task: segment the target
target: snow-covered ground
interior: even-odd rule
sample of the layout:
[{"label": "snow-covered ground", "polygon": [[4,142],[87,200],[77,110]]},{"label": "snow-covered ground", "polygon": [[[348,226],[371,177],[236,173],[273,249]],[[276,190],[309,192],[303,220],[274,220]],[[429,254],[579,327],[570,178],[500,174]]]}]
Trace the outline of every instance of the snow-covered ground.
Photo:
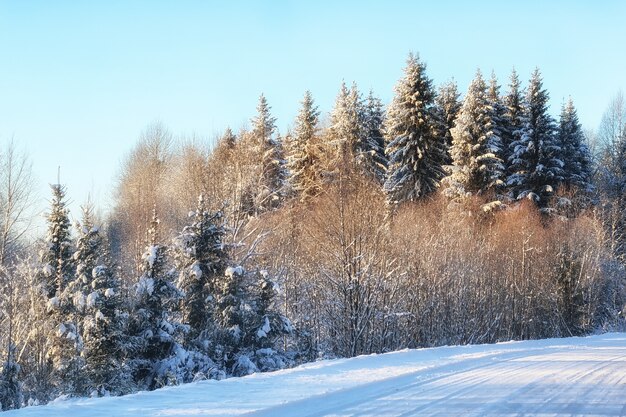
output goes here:
[{"label": "snow-covered ground", "polygon": [[364,356],[351,359],[323,361],[288,370],[220,381],[206,381],[114,398],[60,400],[43,407],[32,407],[7,413],[6,416],[183,416],[228,416],[246,414],[257,416],[422,416],[426,415],[463,416],[531,416],[626,416],[626,334],[613,333],[594,337],[560,339],[400,351],[387,354]]}]

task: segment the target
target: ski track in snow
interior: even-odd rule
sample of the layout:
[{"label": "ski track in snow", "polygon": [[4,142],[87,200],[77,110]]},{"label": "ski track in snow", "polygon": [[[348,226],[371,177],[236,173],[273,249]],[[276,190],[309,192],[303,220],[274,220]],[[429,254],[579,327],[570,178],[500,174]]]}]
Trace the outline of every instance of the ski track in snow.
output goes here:
[{"label": "ski track in snow", "polygon": [[591,337],[503,343],[492,345],[463,346],[401,351],[386,354],[311,363],[292,369],[218,381],[205,381],[120,397],[60,400],[44,407],[31,407],[6,413],[6,416],[145,416],[232,416],[236,415],[284,417],[299,416],[548,416],[626,416],[626,334],[614,333]]}]

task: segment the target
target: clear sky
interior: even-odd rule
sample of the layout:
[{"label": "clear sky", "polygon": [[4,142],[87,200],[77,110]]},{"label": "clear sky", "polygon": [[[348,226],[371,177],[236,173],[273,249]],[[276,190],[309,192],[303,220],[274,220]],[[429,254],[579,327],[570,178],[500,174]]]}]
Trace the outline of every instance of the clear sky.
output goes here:
[{"label": "clear sky", "polygon": [[562,100],[572,95],[585,128],[596,128],[608,103],[618,90],[626,88],[626,1],[619,1],[362,1],[112,1],[36,1],[0,0],[0,142],[13,138],[32,156],[42,209],[50,193],[46,184],[56,181],[57,166],[61,166],[62,180],[67,186],[74,214],[90,192],[98,206],[107,209],[120,163],[147,124],[160,119],[176,135],[197,135],[209,141],[228,126],[238,129],[254,115],[258,94],[265,93],[283,132],[292,122],[304,91],[310,88],[323,113],[330,110],[342,79],[356,82],[365,93],[371,88],[388,103],[409,51],[417,52],[428,65],[428,74],[438,84],[454,77],[463,92],[479,66],[487,76],[493,69],[504,86],[513,66],[525,81],[536,66],[543,70],[544,84],[551,94],[552,114],[558,114]]}]

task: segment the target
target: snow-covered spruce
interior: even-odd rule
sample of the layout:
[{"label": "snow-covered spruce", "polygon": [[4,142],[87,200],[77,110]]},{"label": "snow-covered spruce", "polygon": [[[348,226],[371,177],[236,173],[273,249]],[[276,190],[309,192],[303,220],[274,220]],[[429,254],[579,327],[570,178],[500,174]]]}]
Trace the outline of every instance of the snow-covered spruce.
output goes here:
[{"label": "snow-covered spruce", "polygon": [[402,77],[396,86],[394,99],[388,109],[385,129],[388,143],[386,149],[389,162],[387,176],[384,188],[391,203],[400,203],[406,201],[415,201],[439,188],[439,182],[445,174],[443,165],[447,159],[446,143],[436,122],[434,102],[435,95],[431,81],[425,74],[426,65],[417,56],[410,54]]}]

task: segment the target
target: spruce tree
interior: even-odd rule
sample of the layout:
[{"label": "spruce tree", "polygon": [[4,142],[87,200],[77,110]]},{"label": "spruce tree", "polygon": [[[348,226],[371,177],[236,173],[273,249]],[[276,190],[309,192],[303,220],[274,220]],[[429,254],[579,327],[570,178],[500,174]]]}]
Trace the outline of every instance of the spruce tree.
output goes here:
[{"label": "spruce tree", "polygon": [[280,337],[291,334],[292,330],[290,321],[274,309],[275,285],[269,278],[267,272],[263,271],[248,273],[241,266],[227,268],[218,288],[215,319],[217,328],[213,335],[219,344],[219,359],[223,358],[221,364],[232,374],[236,376],[246,375],[258,371],[276,370],[284,367],[286,359],[276,344]]},{"label": "spruce tree", "polygon": [[426,66],[417,57],[411,54],[408,58],[404,76],[395,87],[396,94],[388,110],[386,122],[387,147],[386,152],[389,159],[389,166],[384,188],[391,203],[398,203],[418,200],[439,188],[439,182],[444,175],[443,165],[447,158],[445,140],[436,121],[434,102],[435,95],[431,81],[425,74]]},{"label": "spruce tree", "polygon": [[507,109],[500,94],[500,86],[496,77],[495,72],[492,72],[487,91],[487,106],[492,122],[491,130],[500,140],[500,151],[498,155],[501,160],[503,171],[501,179],[502,179],[502,185],[506,183],[507,174],[506,171],[507,163],[509,155],[508,144],[504,143],[505,138],[510,137],[510,132],[508,132],[507,113]]},{"label": "spruce tree", "polygon": [[83,321],[85,313],[87,296],[91,293],[92,273],[93,269],[97,266],[100,259],[103,255],[103,240],[98,227],[94,225],[93,216],[93,208],[90,204],[86,204],[82,209],[82,222],[76,224],[77,237],[75,245],[76,249],[72,256],[72,260],[75,266],[75,278],[69,287],[69,291],[72,297],[74,308],[74,312],[78,326],[79,333],[82,335],[83,325]]},{"label": "spruce tree", "polygon": [[365,147],[364,140],[364,127],[363,122],[364,116],[362,99],[355,82],[349,90],[343,81],[331,114],[331,120],[330,133],[332,141],[337,151],[337,158],[336,165],[343,170],[349,170],[354,167],[358,157]]},{"label": "spruce tree", "polygon": [[130,391],[130,372],[124,361],[125,350],[124,319],[122,312],[121,292],[118,280],[109,267],[101,263],[92,270],[91,292],[87,298],[87,305],[85,321],[85,368],[93,390],[99,395],[119,395]]},{"label": "spruce tree", "polygon": [[[510,185],[509,177],[514,173],[513,165],[517,165],[514,159],[516,144],[522,144],[521,140],[527,133],[527,123],[525,111],[525,98],[517,72],[513,70],[510,77],[509,85],[509,89],[503,100],[504,109],[503,126],[501,136],[504,153],[506,158],[505,160],[507,180],[507,185]],[[508,190],[511,198],[514,194]]]},{"label": "spruce tree", "polygon": [[60,296],[64,291],[68,282],[73,278],[73,266],[71,258],[72,254],[72,245],[70,235],[70,223],[65,194],[65,188],[59,184],[51,185],[52,193],[51,207],[50,211],[46,216],[48,227],[47,235],[45,241],[46,245],[45,249],[41,252],[41,262],[43,265],[43,278],[46,284],[46,295],[53,303],[61,300],[52,300],[56,297]]},{"label": "spruce tree", "polygon": [[317,126],[318,122],[319,112],[315,105],[310,91],[306,91],[303,99],[301,108],[295,122],[294,131],[287,143],[289,144],[289,153],[287,166],[289,171],[289,179],[292,190],[302,201],[319,193],[321,186],[321,172],[319,151],[315,142],[318,128]]},{"label": "spruce tree", "polygon": [[159,243],[158,229],[159,221],[155,208],[148,232],[148,245],[142,257],[142,274],[136,285],[134,311],[131,322],[131,333],[133,337],[134,353],[132,363],[134,377],[138,386],[148,389],[154,389],[160,386],[168,384],[167,378],[175,375],[175,371],[164,366],[167,359],[171,357],[179,347],[176,339],[182,332],[182,327],[173,320],[172,314],[179,299],[180,295],[173,282],[173,271],[168,269],[167,260],[167,247]]},{"label": "spruce tree", "polygon": [[[458,91],[457,85],[455,81],[450,81],[443,84],[439,87],[438,93],[435,99],[437,120],[440,124],[441,131],[440,135],[445,137],[446,148],[449,150],[452,145],[452,130],[455,126],[455,121],[461,106],[460,95]],[[452,163],[452,159],[449,155],[444,164],[448,165]]]},{"label": "spruce tree", "polygon": [[452,131],[453,141],[450,153],[453,161],[453,172],[447,179],[455,193],[462,196],[466,194],[483,194],[489,192],[493,193],[502,185],[504,167],[500,156],[502,151],[501,141],[498,133],[487,93],[487,86],[479,70],[469,87],[458,116],[455,122],[456,126]]},{"label": "spruce tree", "polygon": [[0,410],[5,411],[20,408],[23,402],[22,384],[19,380],[20,367],[15,361],[15,346],[10,344],[8,349],[6,361],[2,365],[2,369],[0,372]]},{"label": "spruce tree", "polygon": [[562,178],[562,172],[563,161],[559,158],[560,148],[556,134],[556,128],[554,120],[548,113],[548,93],[543,87],[542,81],[539,70],[537,68],[533,73],[527,90],[524,114],[526,124],[523,133],[512,144],[513,151],[511,157],[511,173],[507,184],[513,188],[514,195],[517,199],[528,198],[535,202],[544,211],[549,211],[549,202]]},{"label": "spruce tree", "polygon": [[271,116],[270,108],[264,95],[260,95],[259,102],[257,109],[257,115],[252,121],[253,130],[252,134],[261,158],[260,168],[261,167],[259,190],[256,195],[255,202],[257,212],[261,212],[278,207],[284,199],[285,188],[287,177],[287,172],[285,166],[285,160],[282,142],[275,134],[276,133],[275,118]]},{"label": "spruce tree", "polygon": [[198,208],[193,212],[192,223],[184,228],[181,235],[176,238],[176,261],[179,272],[177,280],[177,286],[183,295],[181,303],[182,322],[190,327],[186,337],[187,346],[194,346],[201,349],[208,347],[208,336],[213,325],[215,308],[215,298],[218,284],[226,268],[228,256],[224,240],[225,230],[223,224],[223,217],[221,211],[210,213],[207,209],[203,196],[199,196]]},{"label": "spruce tree", "polygon": [[48,231],[45,242],[46,246],[41,253],[42,273],[41,280],[44,284],[51,329],[51,345],[49,356],[52,366],[52,378],[58,394],[76,395],[81,394],[79,381],[82,381],[82,368],[84,363],[81,354],[83,346],[82,339],[75,318],[71,289],[75,271],[72,259],[73,250],[70,233],[69,211],[66,206],[65,189],[59,184],[53,184],[52,189],[51,211],[47,214]]},{"label": "spruce tree", "polygon": [[387,168],[387,158],[385,154],[385,144],[383,128],[385,117],[385,112],[381,100],[374,95],[371,89],[363,108],[364,119],[363,124],[364,129],[363,136],[363,143],[358,155],[359,161],[365,172],[372,178],[381,184],[384,182]]},{"label": "spruce tree", "polygon": [[592,187],[590,182],[591,172],[591,162],[590,153],[585,141],[584,135],[571,97],[562,107],[558,132],[558,137],[563,163],[563,184],[568,190],[573,188],[582,193],[586,193],[590,192]]}]

